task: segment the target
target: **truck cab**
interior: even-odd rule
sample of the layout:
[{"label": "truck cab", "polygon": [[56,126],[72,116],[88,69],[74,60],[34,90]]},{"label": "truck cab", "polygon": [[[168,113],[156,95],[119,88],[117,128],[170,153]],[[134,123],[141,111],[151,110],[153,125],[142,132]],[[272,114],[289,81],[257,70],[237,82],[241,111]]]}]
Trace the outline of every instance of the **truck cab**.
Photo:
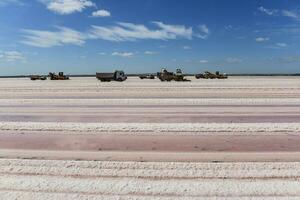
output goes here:
[{"label": "truck cab", "polygon": [[126,73],[125,75],[124,71],[115,71],[115,75],[114,73],[115,77],[115,80],[118,81],[125,81],[127,78]]}]

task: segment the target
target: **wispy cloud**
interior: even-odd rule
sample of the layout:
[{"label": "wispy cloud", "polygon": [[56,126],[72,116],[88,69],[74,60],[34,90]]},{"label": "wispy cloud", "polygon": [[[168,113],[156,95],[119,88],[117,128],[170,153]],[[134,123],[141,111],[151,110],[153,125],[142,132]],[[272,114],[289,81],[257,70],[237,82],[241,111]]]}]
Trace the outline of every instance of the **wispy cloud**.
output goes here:
[{"label": "wispy cloud", "polygon": [[158,52],[150,51],[145,51],[144,54],[149,55],[153,55],[158,54]]},{"label": "wispy cloud", "polygon": [[159,48],[167,48],[167,45],[160,45]]},{"label": "wispy cloud", "polygon": [[273,44],[267,47],[267,48],[274,49],[279,49],[277,50],[283,49],[289,46],[287,44],[282,42],[278,42],[278,43]]},{"label": "wispy cloud", "polygon": [[196,35],[198,38],[205,39],[209,36],[210,32],[209,28],[204,24],[200,25],[199,24],[198,28],[200,32],[201,33],[199,33]]},{"label": "wispy cloud", "polygon": [[24,56],[21,52],[15,51],[0,51],[0,60],[6,61],[8,62],[21,61],[25,61],[25,57]]},{"label": "wispy cloud", "polygon": [[111,16],[111,13],[109,11],[102,9],[103,10],[98,10],[93,12],[92,15],[94,17],[107,17]]},{"label": "wispy cloud", "polygon": [[198,62],[203,64],[205,63],[208,63],[208,60],[201,60]]},{"label": "wispy cloud", "polygon": [[[85,32],[80,32],[69,28],[63,27],[58,27],[58,31],[52,31],[36,30],[28,29],[22,30],[25,34],[22,43],[33,46],[40,47],[45,47],[60,46],[66,44],[83,45],[86,40],[93,40],[98,39],[110,41],[115,42],[134,41],[141,40],[163,40],[165,41],[179,39],[192,39],[199,36],[197,33],[194,33],[192,27],[186,27],[183,25],[175,25],[165,24],[161,22],[152,22],[157,28],[148,28],[147,26],[140,24],[126,23],[122,22],[118,22],[115,26],[98,26],[94,25],[89,29]],[[209,33],[209,30],[204,32]]]},{"label": "wispy cloud", "polygon": [[0,0],[0,7],[11,5],[17,5],[20,6],[25,4],[19,0]]},{"label": "wispy cloud", "polygon": [[282,16],[291,18],[296,20],[300,20],[300,15],[299,11],[293,10],[289,10],[281,9],[283,10],[275,9],[268,9],[261,6],[261,7],[258,8],[258,10],[267,15],[272,16]]},{"label": "wispy cloud", "polygon": [[262,42],[269,41],[269,38],[267,37],[259,37],[255,38],[255,41],[258,42]]},{"label": "wispy cloud", "polygon": [[285,43],[276,43],[276,46],[281,47],[287,47],[287,44]]},{"label": "wispy cloud", "polygon": [[193,48],[189,46],[183,46],[182,48],[185,50],[189,50]]},{"label": "wispy cloud", "polygon": [[160,28],[156,29],[151,29],[145,26],[145,25],[129,23],[120,22],[115,26],[106,27],[102,26],[93,26],[89,33],[89,38],[100,39],[117,42],[124,41],[132,41],[146,39],[164,40],[168,40],[180,38],[191,39],[193,35],[192,28],[187,28],[181,25],[171,25],[165,24],[161,22],[152,22]]},{"label": "wispy cloud", "polygon": [[134,53],[130,52],[114,52],[113,51],[112,56],[117,56],[126,58],[130,58],[134,56]]},{"label": "wispy cloud", "polygon": [[85,43],[85,36],[79,32],[76,31],[68,28],[62,27],[58,27],[58,31],[52,31],[54,32],[48,31],[32,30],[26,29],[22,31],[25,33],[24,40],[20,42],[28,45],[38,47],[44,47],[44,48],[56,46],[60,46],[65,44],[82,45]]},{"label": "wispy cloud", "polygon": [[92,1],[88,0],[39,0],[46,5],[47,9],[54,12],[58,14],[64,15],[71,14],[77,12],[82,12],[85,8],[92,7],[96,7],[96,6]]},{"label": "wispy cloud", "polygon": [[282,10],[282,14],[283,16],[292,18],[298,20],[300,20],[300,14],[298,12],[294,11],[286,10]]},{"label": "wispy cloud", "polygon": [[184,26],[163,24],[162,22],[153,22],[161,29],[150,29],[143,25],[134,24],[130,23],[125,23],[119,22],[118,26],[108,27],[93,26],[93,30],[92,31],[95,37],[98,38],[113,41],[132,41],[142,39],[147,39],[168,40],[182,38],[191,39],[193,33],[191,28],[187,28]]},{"label": "wispy cloud", "polygon": [[229,57],[224,60],[228,63],[234,64],[237,63],[241,63],[242,61],[243,60],[239,58]]},{"label": "wispy cloud", "polygon": [[274,9],[269,9],[265,8],[262,6],[261,5],[258,9],[259,11],[265,14],[269,15],[273,15],[277,14],[278,10]]}]

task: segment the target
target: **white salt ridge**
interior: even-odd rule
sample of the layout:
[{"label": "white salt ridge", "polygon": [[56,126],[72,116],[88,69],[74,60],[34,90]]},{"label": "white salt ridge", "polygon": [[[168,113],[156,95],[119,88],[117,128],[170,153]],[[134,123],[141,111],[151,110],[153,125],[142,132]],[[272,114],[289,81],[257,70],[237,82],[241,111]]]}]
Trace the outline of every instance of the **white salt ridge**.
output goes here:
[{"label": "white salt ridge", "polygon": [[280,196],[258,197],[216,197],[197,197],[179,196],[173,197],[175,196],[152,196],[130,195],[94,195],[80,194],[58,193],[52,193],[30,192],[26,192],[8,191],[0,191],[0,198],[3,199],[26,200],[38,199],[49,200],[57,199],[70,200],[104,200],[102,199],[109,200],[175,200],[173,199],[182,200],[217,200],[215,199],[222,200],[299,200],[299,196],[289,197]]},{"label": "white salt ridge", "polygon": [[241,134],[246,135],[263,135],[286,134],[293,134],[297,135],[300,134],[300,123],[78,123],[60,122],[62,123],[54,122],[0,122],[0,131],[29,131],[49,134],[53,133],[66,134],[71,134],[67,132],[72,132],[72,134],[133,134],[170,135],[174,134],[179,135],[214,135],[218,133],[225,135],[237,135]]},{"label": "white salt ridge", "polygon": [[198,163],[152,162],[147,163],[131,162],[87,161],[54,161],[6,159],[0,160],[0,199],[75,199],[151,199],[199,199],[199,197],[206,199],[224,199],[228,198],[241,199],[283,199],[287,196],[291,199],[297,199],[300,195],[300,183],[299,179],[300,163],[296,162],[276,163],[255,163],[251,162],[241,163]]},{"label": "white salt ridge", "polygon": [[116,178],[112,177],[108,178],[99,177],[95,178],[80,177],[62,177],[26,175],[1,175],[0,190],[9,190],[38,192],[67,193],[91,194],[98,195],[131,195],[154,196],[174,196],[203,197],[224,197],[255,196],[300,196],[300,181],[293,179],[204,179],[159,179],[127,178]]},{"label": "white salt ridge", "polygon": [[270,162],[255,162],[217,163],[210,163],[164,162],[125,162],[103,161],[66,161],[44,160],[28,160],[4,159],[0,161],[0,174],[23,175],[29,174],[53,176],[102,177],[130,177],[153,178],[172,178],[174,179],[187,178],[193,179],[200,178],[204,179],[209,178],[215,179],[220,178],[234,179],[249,178],[255,179],[278,178],[276,179],[285,178],[295,179],[300,177],[300,162],[278,162],[274,163]]},{"label": "white salt ridge", "polygon": [[233,106],[242,105],[256,105],[254,106],[263,105],[278,105],[282,106],[293,105],[300,105],[300,98],[185,98],[179,99],[181,98],[173,99],[175,98],[145,99],[129,99],[123,98],[121,99],[0,99],[0,105],[5,106],[11,106],[16,105],[20,106],[37,105],[95,105],[133,105],[137,106],[142,105],[171,105],[175,106],[188,105],[229,105]]}]

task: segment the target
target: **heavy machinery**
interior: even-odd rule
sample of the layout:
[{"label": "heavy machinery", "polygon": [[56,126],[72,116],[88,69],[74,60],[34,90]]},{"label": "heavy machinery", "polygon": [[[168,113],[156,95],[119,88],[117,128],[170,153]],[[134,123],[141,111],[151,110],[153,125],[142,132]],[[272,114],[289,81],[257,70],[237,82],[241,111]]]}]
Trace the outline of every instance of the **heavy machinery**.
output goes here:
[{"label": "heavy machinery", "polygon": [[176,69],[176,73],[174,75],[174,80],[177,81],[191,81],[189,80],[185,78],[184,79],[184,74],[183,74],[181,69]]},{"label": "heavy machinery", "polygon": [[98,73],[97,71],[96,76],[96,78],[100,80],[102,82],[118,81],[121,82],[126,80],[127,78],[126,74],[122,71],[116,70],[115,72],[111,73]]},{"label": "heavy machinery", "polygon": [[216,71],[215,74],[208,71],[205,71],[204,74],[197,74],[196,73],[195,78],[200,79],[200,78],[207,79],[226,79],[229,77],[224,73],[225,74],[220,74],[219,71]]},{"label": "heavy machinery", "polygon": [[164,67],[163,69],[162,67],[161,72],[157,72],[157,77],[162,81],[169,81],[174,80],[174,73],[172,72],[168,72]]},{"label": "heavy machinery", "polygon": [[49,73],[50,80],[69,80],[69,77],[65,75],[64,74],[63,72],[59,72],[58,75],[52,72]]},{"label": "heavy machinery", "polygon": [[155,76],[152,74],[143,74],[138,77],[141,79],[155,79]]},{"label": "heavy machinery", "polygon": [[30,78],[32,80],[45,80],[48,78],[46,76],[38,75],[31,75]]},{"label": "heavy machinery", "polygon": [[164,68],[162,68],[160,73],[159,71],[157,74],[157,77],[162,81],[173,81],[171,80],[178,81],[191,81],[189,80],[188,80],[184,78],[184,74],[182,73],[181,69],[177,69],[176,72],[177,73],[169,72]]}]

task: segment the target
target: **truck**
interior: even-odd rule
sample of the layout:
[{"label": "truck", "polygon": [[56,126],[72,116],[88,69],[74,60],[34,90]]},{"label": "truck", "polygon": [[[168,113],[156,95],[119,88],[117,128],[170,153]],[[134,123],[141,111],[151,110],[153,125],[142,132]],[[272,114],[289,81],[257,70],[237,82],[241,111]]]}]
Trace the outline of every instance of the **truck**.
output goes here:
[{"label": "truck", "polygon": [[203,74],[199,73],[201,74],[197,74],[196,73],[195,78],[200,79],[200,78],[205,79],[227,79],[228,77],[225,73],[221,74],[219,73],[221,72],[217,71],[214,73],[208,72],[210,71],[205,71]]},{"label": "truck", "polygon": [[53,72],[50,72],[49,74],[50,80],[69,80],[69,77],[63,74],[65,73],[61,72],[60,72],[57,74]]},{"label": "truck", "polygon": [[46,76],[40,75],[31,75],[30,78],[32,80],[45,80],[48,78]]},{"label": "truck", "polygon": [[162,81],[173,81],[171,80],[178,81],[191,81],[186,79],[185,79],[181,69],[176,69],[176,73],[170,72],[169,72],[164,68],[162,68],[160,73],[159,71],[157,74],[157,77]]},{"label": "truck", "polygon": [[101,73],[97,72],[96,74],[96,78],[102,82],[118,81],[119,82],[125,81],[127,78],[126,74],[123,71],[117,70],[112,73]]}]

